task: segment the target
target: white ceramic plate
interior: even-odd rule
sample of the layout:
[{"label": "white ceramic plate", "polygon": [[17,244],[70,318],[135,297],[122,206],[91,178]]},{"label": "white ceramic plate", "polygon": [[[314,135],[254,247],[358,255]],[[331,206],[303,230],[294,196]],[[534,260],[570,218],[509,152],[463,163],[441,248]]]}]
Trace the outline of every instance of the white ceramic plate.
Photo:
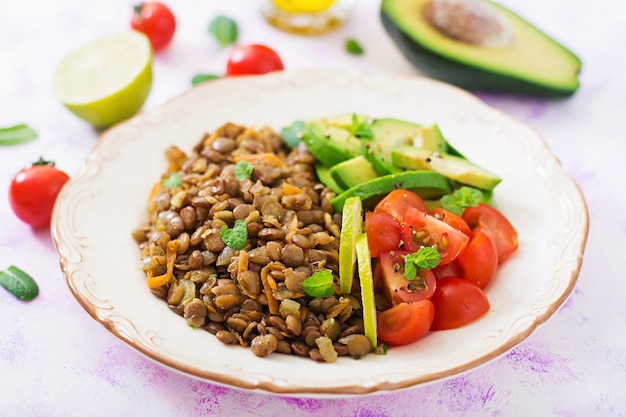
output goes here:
[{"label": "white ceramic plate", "polygon": [[[520,343],[561,306],[575,285],[588,233],[588,217],[585,202],[577,186],[564,172],[541,138],[526,126],[489,107],[468,93],[441,83],[423,78],[364,75],[331,70],[313,70],[299,72],[216,80],[198,86],[156,109],[138,116],[105,132],[77,175],[66,185],[55,206],[52,232],[69,288],[88,313],[115,335],[159,363],[200,378],[234,387],[301,396],[360,394],[394,390],[449,377],[489,361]],[[322,364],[306,359],[277,354],[260,359],[244,347],[223,345],[209,332],[191,329],[148,290],[140,268],[139,253],[130,232],[145,219],[147,199],[152,185],[166,168],[165,149],[173,143],[189,152],[205,133],[229,121],[249,125],[268,125],[277,129],[296,120],[353,112],[379,117],[394,117],[426,124],[436,122],[453,145],[472,160],[504,178],[495,193],[495,204],[519,230],[519,251],[502,265],[486,292],[491,302],[491,312],[472,324],[456,330],[434,332],[412,345],[392,348],[386,356],[368,355],[360,360],[342,358],[335,364]]]}]

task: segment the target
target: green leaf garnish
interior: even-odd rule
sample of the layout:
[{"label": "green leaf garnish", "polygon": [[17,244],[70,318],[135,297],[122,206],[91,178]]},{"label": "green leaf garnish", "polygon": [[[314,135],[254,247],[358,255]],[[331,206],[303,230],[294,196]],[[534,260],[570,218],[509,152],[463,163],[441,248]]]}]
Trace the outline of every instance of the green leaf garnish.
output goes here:
[{"label": "green leaf garnish", "polygon": [[180,175],[176,172],[172,172],[169,177],[166,178],[162,180],[162,184],[169,190],[182,186],[182,179]]},{"label": "green leaf garnish", "polygon": [[253,173],[254,167],[250,162],[242,160],[236,163],[234,170],[234,174],[237,180],[241,182],[251,177],[252,173]]},{"label": "green leaf garnish", "polygon": [[328,270],[322,270],[316,272],[304,280],[302,286],[303,291],[309,296],[319,298],[326,298],[331,296],[336,292],[333,284],[334,280],[332,273]]},{"label": "green leaf garnish", "polygon": [[216,39],[222,47],[228,46],[234,44],[238,38],[238,27],[235,21],[227,16],[219,15],[210,22],[208,30]]},{"label": "green leaf garnish", "polygon": [[302,121],[295,121],[294,123],[281,129],[281,135],[284,142],[291,148],[295,148],[300,144],[303,133],[305,127],[305,123]]},{"label": "green leaf garnish", "polygon": [[347,52],[353,55],[360,55],[364,54],[364,50],[360,44],[359,42],[352,38],[348,39],[347,39],[345,44],[345,48]]},{"label": "green leaf garnish", "polygon": [[220,230],[220,237],[225,244],[231,248],[237,250],[243,249],[247,242],[248,234],[247,227],[246,223],[242,220],[236,220],[234,225],[232,229],[227,226],[222,226]]},{"label": "green leaf garnish", "polygon": [[202,74],[197,74],[192,77],[191,83],[192,85],[196,85],[204,82],[220,78],[222,77],[220,75],[212,74],[208,74],[200,73]]},{"label": "green leaf garnish", "polygon": [[441,198],[442,207],[447,210],[461,216],[466,208],[472,206],[476,206],[483,200],[483,195],[480,190],[472,187],[462,186],[452,194],[446,195]]},{"label": "green leaf garnish", "polygon": [[370,139],[374,137],[373,132],[368,124],[367,120],[360,122],[358,117],[356,114],[352,114],[352,124],[350,128],[350,133],[354,136],[361,139]]},{"label": "green leaf garnish", "polygon": [[418,269],[425,270],[429,270],[437,266],[441,260],[441,256],[437,250],[431,247],[422,247],[416,252],[410,254],[405,257],[405,264],[404,275],[409,280],[413,280],[417,277]]},{"label": "green leaf garnish", "polygon": [[38,137],[37,133],[31,128],[24,124],[18,124],[10,127],[0,128],[0,146],[6,146],[13,145],[22,144],[30,142],[34,140]]},{"label": "green leaf garnish", "polygon": [[9,266],[9,268],[3,271],[0,271],[0,285],[7,290],[17,298],[23,301],[31,301],[39,294],[39,288],[37,284],[31,276],[22,270],[14,266]]}]

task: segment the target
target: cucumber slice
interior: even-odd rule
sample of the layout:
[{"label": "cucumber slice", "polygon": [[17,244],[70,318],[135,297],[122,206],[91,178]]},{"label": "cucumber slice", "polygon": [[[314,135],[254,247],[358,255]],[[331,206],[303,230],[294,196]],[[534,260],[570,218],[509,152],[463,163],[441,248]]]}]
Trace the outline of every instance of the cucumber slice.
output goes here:
[{"label": "cucumber slice", "polygon": [[371,265],[371,260],[366,231],[357,236],[356,241],[356,250],[361,291],[363,313],[364,331],[365,335],[370,341],[372,348],[376,348],[377,344],[376,306],[375,308],[374,294],[373,275]]},{"label": "cucumber slice", "polygon": [[340,287],[341,293],[351,293],[352,283],[354,275],[355,266],[357,262],[356,257],[356,239],[362,232],[363,213],[361,201],[359,197],[351,197],[346,199],[342,211],[342,226],[340,238],[339,257],[339,269]]}]

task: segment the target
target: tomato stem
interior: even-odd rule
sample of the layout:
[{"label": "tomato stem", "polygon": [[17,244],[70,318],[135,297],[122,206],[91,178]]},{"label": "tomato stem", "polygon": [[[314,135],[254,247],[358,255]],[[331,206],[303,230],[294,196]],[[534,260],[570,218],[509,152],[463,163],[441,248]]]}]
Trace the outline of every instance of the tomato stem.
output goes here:
[{"label": "tomato stem", "polygon": [[50,160],[45,160],[41,155],[38,160],[35,162],[31,164],[34,166],[50,166],[54,167],[55,166],[55,162]]}]

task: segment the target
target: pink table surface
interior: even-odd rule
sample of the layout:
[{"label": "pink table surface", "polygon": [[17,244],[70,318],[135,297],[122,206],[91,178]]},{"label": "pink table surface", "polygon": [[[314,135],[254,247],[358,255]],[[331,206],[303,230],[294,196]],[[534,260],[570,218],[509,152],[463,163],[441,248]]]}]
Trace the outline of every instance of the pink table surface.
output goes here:
[{"label": "pink table surface", "polygon": [[[540,133],[585,195],[590,215],[589,239],[578,283],[569,299],[547,323],[509,352],[483,366],[453,378],[395,392],[369,396],[333,399],[283,397],[213,385],[165,368],[138,353],[93,320],[74,299],[63,278],[49,230],[33,231],[14,216],[5,197],[0,198],[0,270],[14,264],[28,271],[40,284],[40,295],[28,304],[0,289],[0,416],[91,416],[335,416],[626,416],[626,280],[619,262],[626,248],[626,195],[624,190],[626,143],[626,53],[626,4],[621,0],[601,0],[586,4],[564,0],[502,1],[508,5],[574,50],[583,59],[582,88],[571,99],[555,101],[491,94],[477,94],[485,102],[526,123]],[[0,195],[6,196],[12,174],[42,155],[73,176],[98,139],[98,133],[64,109],[51,92],[53,71],[66,54],[89,39],[127,29],[132,2],[125,0],[96,0],[16,1],[0,0],[0,127],[28,122],[41,136],[31,144],[0,148]],[[154,60],[155,81],[145,109],[152,109],[189,88],[191,77],[198,72],[222,73],[228,50],[219,48],[207,33],[208,22],[220,12],[238,20],[241,42],[264,42],[280,52],[287,68],[338,67],[383,74],[416,74],[383,30],[378,16],[379,0],[358,0],[349,23],[329,35],[305,39],[269,28],[258,13],[258,2],[250,0],[227,1],[169,0],[180,25],[172,46]],[[347,54],[342,45],[347,36],[359,39],[367,52],[358,58]]]}]

